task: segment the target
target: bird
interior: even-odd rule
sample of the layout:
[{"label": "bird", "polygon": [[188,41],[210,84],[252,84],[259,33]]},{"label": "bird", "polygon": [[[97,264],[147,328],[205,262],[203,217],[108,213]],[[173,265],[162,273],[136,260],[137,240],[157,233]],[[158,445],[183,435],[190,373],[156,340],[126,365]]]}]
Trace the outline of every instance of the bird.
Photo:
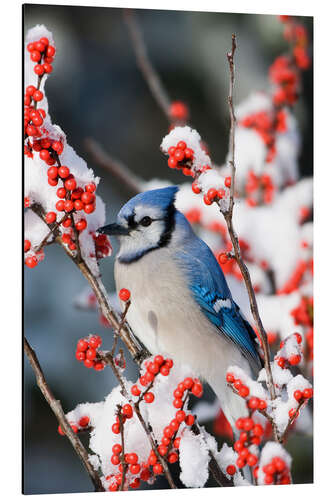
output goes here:
[{"label": "bird", "polygon": [[152,354],[167,353],[176,361],[188,366],[210,385],[219,400],[222,410],[236,433],[236,419],[246,415],[246,402],[228,387],[226,377],[228,367],[236,364],[248,374],[257,374],[262,366],[259,345],[254,331],[233,298],[222,270],[211,250],[204,241],[197,236],[187,219],[174,205],[178,186],[170,186],[142,192],[132,198],[120,209],[115,222],[99,228],[99,233],[118,237],[120,245],[115,261],[114,273],[117,292],[124,288],[131,292],[131,304],[125,317],[134,334]]}]

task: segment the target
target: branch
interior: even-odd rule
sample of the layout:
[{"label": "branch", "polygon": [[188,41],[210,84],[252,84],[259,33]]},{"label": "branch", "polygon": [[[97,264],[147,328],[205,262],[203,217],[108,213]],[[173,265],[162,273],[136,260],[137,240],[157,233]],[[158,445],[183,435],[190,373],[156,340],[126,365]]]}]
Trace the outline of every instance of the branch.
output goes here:
[{"label": "branch", "polygon": [[24,336],[24,350],[26,355],[35,374],[37,384],[58,421],[61,428],[69,440],[84,466],[87,472],[88,473],[96,491],[105,491],[98,475],[89,461],[89,455],[78,437],[74,432],[69,423],[63,411],[60,400],[56,400],[52,392],[47,383],[38,359],[34,351],[31,347],[26,338]]},{"label": "branch", "polygon": [[84,145],[86,149],[91,156],[94,163],[106,170],[119,180],[128,190],[132,194],[136,194],[144,190],[144,180],[132,173],[128,167],[118,160],[115,159],[109,155],[95,139],[91,138],[85,138]]},{"label": "branch", "polygon": [[[233,33],[232,38],[232,51],[227,53],[230,74],[228,99],[230,120],[230,132],[229,145],[231,157],[229,162],[231,169],[231,177],[229,209],[224,212],[219,204],[220,210],[225,219],[230,237],[233,247],[236,261],[241,271],[246,287],[248,293],[251,311],[260,337],[264,354],[264,362],[267,375],[267,382],[271,398],[273,401],[276,397],[270,362],[270,351],[266,333],[261,320],[251,279],[248,269],[241,256],[240,248],[238,238],[233,226],[233,213],[235,186],[235,176],[236,172],[235,157],[235,132],[236,120],[233,103],[233,95],[235,75],[234,70],[234,56],[236,48],[236,37]],[[275,425],[273,428],[276,436]]]},{"label": "branch", "polygon": [[142,73],[144,78],[146,81],[151,92],[157,103],[164,113],[170,122],[170,116],[169,111],[171,102],[166,91],[163,86],[158,74],[155,70],[149,59],[141,31],[136,20],[133,10],[129,9],[123,9],[124,19],[128,29],[132,43],[136,58],[137,64]]}]

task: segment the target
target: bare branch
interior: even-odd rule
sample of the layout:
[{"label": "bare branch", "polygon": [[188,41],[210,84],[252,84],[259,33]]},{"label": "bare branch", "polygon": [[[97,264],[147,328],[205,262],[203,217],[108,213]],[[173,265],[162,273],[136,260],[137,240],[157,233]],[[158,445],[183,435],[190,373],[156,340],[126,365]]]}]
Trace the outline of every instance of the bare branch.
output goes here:
[{"label": "bare branch", "polygon": [[[236,172],[235,157],[235,132],[236,120],[233,103],[233,96],[235,75],[234,70],[234,56],[236,48],[236,38],[234,34],[232,36],[232,49],[227,54],[230,76],[228,102],[229,106],[230,124],[230,152],[231,158],[229,162],[231,167],[231,182],[229,207],[227,211],[223,211],[220,204],[220,210],[225,219],[235,255],[235,258],[242,274],[246,287],[248,293],[251,311],[261,340],[264,356],[265,369],[267,374],[267,383],[272,401],[276,397],[270,362],[270,351],[266,333],[261,320],[251,279],[248,269],[241,256],[238,238],[233,226],[233,213],[235,186],[235,176]],[[273,428],[276,436],[276,429],[274,424]]]},{"label": "bare branch", "polygon": [[35,374],[37,384],[58,421],[61,428],[72,445],[75,451],[79,457],[88,473],[96,491],[105,491],[98,475],[89,461],[89,457],[87,452],[80,440],[71,427],[63,411],[61,402],[55,398],[47,383],[43,372],[37,357],[26,338],[24,338],[24,350],[26,355]]},{"label": "bare branch", "polygon": [[169,121],[170,121],[169,111],[171,102],[166,91],[163,86],[158,74],[155,70],[149,59],[146,48],[141,31],[136,20],[133,10],[129,9],[123,9],[124,17],[126,24],[128,28],[136,58],[137,64],[143,75],[148,85],[153,96]]},{"label": "bare branch", "polygon": [[144,190],[144,180],[135,175],[126,165],[110,156],[94,138],[85,138],[84,145],[86,149],[91,156],[94,163],[106,170],[123,183],[131,194],[136,194]]}]

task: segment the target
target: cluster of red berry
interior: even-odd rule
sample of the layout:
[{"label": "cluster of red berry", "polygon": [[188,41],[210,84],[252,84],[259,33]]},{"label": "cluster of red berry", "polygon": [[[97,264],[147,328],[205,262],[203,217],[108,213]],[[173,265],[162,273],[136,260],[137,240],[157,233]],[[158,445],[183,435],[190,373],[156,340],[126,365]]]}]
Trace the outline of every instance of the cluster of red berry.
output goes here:
[{"label": "cluster of red berry", "polygon": [[[236,461],[236,464],[239,469],[243,468],[247,465],[254,468],[258,462],[258,455],[253,451],[257,450],[254,447],[249,450],[252,445],[259,446],[264,435],[264,429],[261,424],[257,423],[250,417],[246,417],[244,418],[239,418],[236,422],[236,427],[240,432],[238,440],[235,441],[234,446],[234,450],[238,453],[238,457]],[[248,405],[253,404],[255,407],[258,403],[257,398],[250,398]]]},{"label": "cluster of red berry", "polygon": [[302,325],[310,327],[313,327],[313,297],[303,296],[299,304],[296,308],[292,309],[290,313],[294,320],[295,325]]},{"label": "cluster of red berry", "polygon": [[[35,254],[29,254],[25,259],[25,265],[27,265],[27,267],[32,268],[36,267],[40,261],[44,260],[44,251],[45,250],[41,249],[39,251],[35,252],[33,253]],[[26,253],[30,251],[31,249],[31,244],[30,240],[25,239],[24,242],[24,252]]]},{"label": "cluster of red berry", "polygon": [[[293,394],[293,396],[298,405],[299,406],[313,397],[313,388],[309,387],[303,390],[303,391],[299,390],[295,390]],[[289,418],[292,419],[298,418],[299,414],[299,410],[295,407],[294,407],[289,410]]]},{"label": "cluster of red berry", "polygon": [[285,294],[289,294],[298,289],[305,274],[309,269],[310,273],[312,270],[312,266],[313,262],[312,258],[308,261],[300,259],[297,264],[296,267],[290,277],[286,282],[276,293],[279,295]]},{"label": "cluster of red berry", "polygon": [[[290,366],[295,366],[300,363],[302,358],[301,354],[301,350],[302,338],[301,334],[296,332],[288,337],[284,340],[280,342],[280,350],[274,358],[280,368],[284,369]],[[293,341],[295,337],[299,348],[287,357],[283,356],[283,348],[286,347],[287,349],[287,344]],[[282,349],[282,354],[281,352]]]},{"label": "cluster of red berry", "polygon": [[[70,423],[71,427],[75,434],[79,432],[79,430],[86,429],[88,426],[90,422],[90,418],[87,416],[83,416],[79,419],[78,423]],[[59,424],[58,429],[58,433],[63,436],[65,435],[65,433]]]},{"label": "cluster of red berry", "polygon": [[[178,451],[181,438],[176,435],[182,422],[191,427],[195,421],[195,417],[189,413],[188,414],[183,410],[186,396],[190,393],[197,397],[201,397],[203,393],[203,388],[201,382],[197,379],[187,377],[178,384],[173,394],[175,399],[173,405],[177,410],[173,418],[163,430],[163,435],[160,442],[157,447],[158,455],[152,448],[147,463],[138,463],[138,457],[136,453],[124,454],[124,462],[128,464],[131,475],[137,476],[129,480],[129,487],[136,488],[139,486],[141,481],[146,481],[154,475],[163,474],[164,470],[161,462],[159,456],[165,457],[168,462],[172,464],[178,461]],[[168,376],[173,365],[172,359],[166,359],[161,355],[156,355],[152,361],[147,361],[145,364],[146,371],[131,388],[131,394],[136,397],[139,397],[139,401],[144,401],[149,404],[153,402],[155,398],[153,393],[150,390],[157,375]],[[122,478],[122,468],[121,459],[119,456],[122,451],[121,445],[117,444],[113,446],[111,459],[112,465],[119,465],[119,474],[109,476],[111,483],[109,487],[110,491],[118,491]],[[118,435],[121,431],[121,423],[124,424],[126,420],[133,417],[133,408],[131,404],[125,404],[121,410],[122,423],[116,414],[116,419],[112,426],[112,432]],[[129,296],[124,293],[128,289],[122,289],[125,301],[129,300]],[[139,387],[140,386],[147,388],[144,390]]]},{"label": "cluster of red berry", "polygon": [[[42,133],[40,129],[44,122],[46,115],[45,110],[41,109],[37,110],[37,103],[43,99],[44,95],[40,88],[41,79],[44,74],[50,74],[53,70],[52,64],[55,53],[55,48],[49,44],[49,40],[45,37],[41,37],[38,41],[32,42],[27,45],[27,49],[30,54],[30,59],[35,62],[34,71],[38,77],[38,83],[37,88],[30,84],[26,89],[24,100],[25,109],[24,110],[24,132],[26,136],[33,137],[41,137]],[[32,158],[32,147],[28,140],[28,143],[25,147],[25,154]]]},{"label": "cluster of red berry", "polygon": [[179,141],[176,146],[171,146],[168,150],[169,157],[168,160],[168,166],[173,169],[177,168],[183,170],[184,175],[193,175],[191,169],[192,164],[194,157],[194,151],[190,148],[188,148],[185,141]]},{"label": "cluster of red berry", "polygon": [[104,362],[99,358],[97,349],[101,346],[102,340],[100,336],[96,335],[90,335],[90,336],[80,339],[77,344],[76,354],[75,355],[77,360],[84,363],[84,366],[88,368],[93,368],[97,371],[103,370],[105,366]]},{"label": "cluster of red berry", "polygon": [[173,101],[170,106],[169,110],[169,114],[170,118],[173,122],[179,122],[184,123],[188,120],[189,116],[189,111],[188,107],[184,102],[180,101]]},{"label": "cluster of red berry", "polygon": [[270,462],[262,467],[264,474],[264,484],[269,485],[275,484],[276,485],[290,484],[291,480],[290,475],[290,471],[287,465],[284,460],[280,457],[277,456],[272,458]]},{"label": "cluster of red berry", "polygon": [[281,22],[285,25],[284,32],[284,37],[287,41],[293,45],[293,55],[295,63],[299,69],[304,70],[308,69],[311,62],[307,50],[308,44],[309,44],[307,31],[305,27],[299,23],[296,22],[295,19],[290,16],[280,16]]},{"label": "cluster of red berry", "polygon": [[260,175],[256,175],[251,169],[247,176],[247,180],[245,188],[246,196],[246,202],[250,207],[254,207],[262,203],[266,204],[270,204],[273,200],[275,188],[274,184],[270,176],[266,172]]},{"label": "cluster of red berry", "polygon": [[[218,189],[212,187],[205,193],[203,199],[205,204],[207,205],[211,205],[214,201],[218,201],[220,199],[224,198],[224,197],[226,193],[225,189],[222,188]],[[192,184],[192,191],[196,194],[197,194],[201,193],[201,189],[196,180]],[[224,181],[225,186],[230,189],[231,183],[231,177],[227,176]]]},{"label": "cluster of red berry", "polygon": [[263,399],[255,397],[251,397],[249,387],[242,382],[240,378],[235,378],[234,374],[229,371],[226,375],[226,380],[228,384],[230,384],[240,397],[247,399],[249,395],[248,404],[249,405],[251,400],[251,406],[248,407],[254,410],[265,410],[267,407],[267,402]]}]

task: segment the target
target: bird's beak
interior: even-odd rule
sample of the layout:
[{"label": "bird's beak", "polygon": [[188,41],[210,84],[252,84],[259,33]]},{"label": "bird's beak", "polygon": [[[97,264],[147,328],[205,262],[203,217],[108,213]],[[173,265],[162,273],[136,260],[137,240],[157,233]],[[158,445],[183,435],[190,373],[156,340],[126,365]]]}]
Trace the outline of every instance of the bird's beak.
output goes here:
[{"label": "bird's beak", "polygon": [[129,235],[129,229],[117,223],[113,223],[102,227],[97,230],[98,233],[110,235],[120,236],[125,235]]}]

